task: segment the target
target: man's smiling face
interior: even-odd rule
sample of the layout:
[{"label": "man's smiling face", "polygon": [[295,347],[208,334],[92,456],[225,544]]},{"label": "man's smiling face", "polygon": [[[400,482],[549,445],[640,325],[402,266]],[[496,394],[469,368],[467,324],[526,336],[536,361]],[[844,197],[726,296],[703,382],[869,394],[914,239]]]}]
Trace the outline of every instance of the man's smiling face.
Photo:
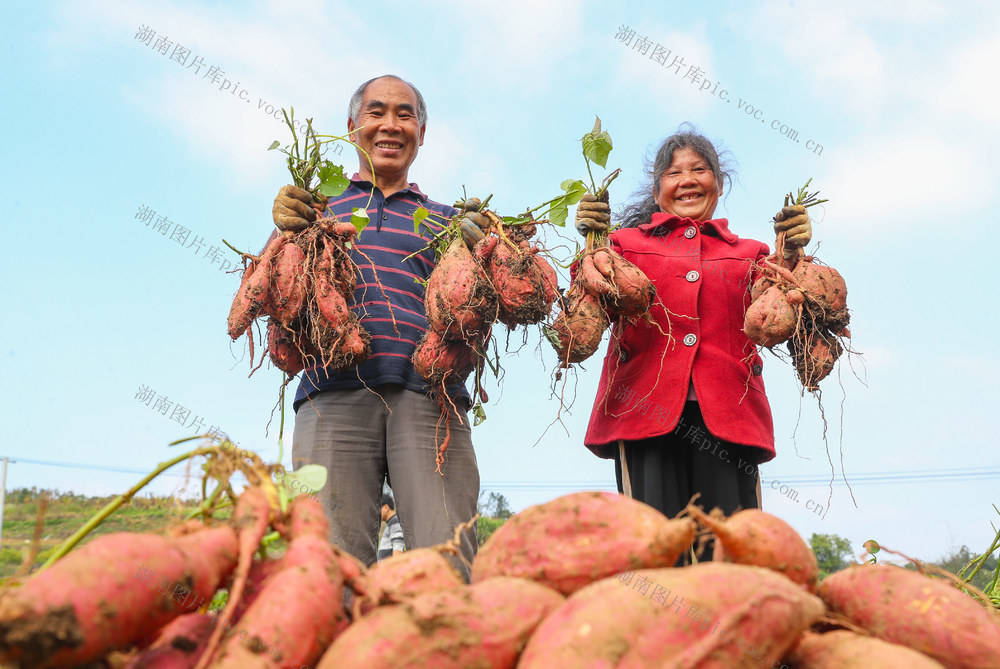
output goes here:
[{"label": "man's smiling face", "polygon": [[[362,129],[352,136],[352,140],[368,153],[371,158],[379,184],[391,185],[406,182],[409,167],[415,159],[419,148],[423,143],[425,127],[418,123],[416,94],[410,86],[398,79],[386,77],[375,80],[365,89],[356,126],[353,119],[348,119],[348,129],[353,132],[357,126]],[[371,178],[368,160],[359,150],[360,173],[367,178]]]}]

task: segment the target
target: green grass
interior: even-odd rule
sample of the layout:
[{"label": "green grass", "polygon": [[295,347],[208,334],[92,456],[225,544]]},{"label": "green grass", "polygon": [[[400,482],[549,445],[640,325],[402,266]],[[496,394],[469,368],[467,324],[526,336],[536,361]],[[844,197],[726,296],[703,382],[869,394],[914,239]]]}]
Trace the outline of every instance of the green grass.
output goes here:
[{"label": "green grass", "polygon": [[[0,578],[7,578],[13,575],[27,555],[35,532],[41,495],[49,493],[49,501],[44,515],[38,549],[39,553],[32,568],[41,564],[49,552],[80,528],[86,521],[114,499],[114,497],[92,498],[68,492],[48,491],[33,488],[8,491],[5,502],[2,543],[0,547]],[[180,523],[185,513],[194,508],[193,502],[175,498],[146,495],[136,497],[113,514],[85,539],[84,543],[94,537],[114,532],[135,532],[160,533],[172,525]]]}]

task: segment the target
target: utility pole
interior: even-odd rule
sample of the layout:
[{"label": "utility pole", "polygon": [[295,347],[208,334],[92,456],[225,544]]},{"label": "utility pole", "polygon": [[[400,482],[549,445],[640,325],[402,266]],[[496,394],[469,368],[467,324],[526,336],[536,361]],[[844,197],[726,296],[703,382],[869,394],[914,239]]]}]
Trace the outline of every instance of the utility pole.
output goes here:
[{"label": "utility pole", "polygon": [[2,546],[2,539],[3,523],[5,503],[6,484],[7,470],[9,461],[9,457],[5,456],[3,457],[2,474],[0,474],[0,546]]}]

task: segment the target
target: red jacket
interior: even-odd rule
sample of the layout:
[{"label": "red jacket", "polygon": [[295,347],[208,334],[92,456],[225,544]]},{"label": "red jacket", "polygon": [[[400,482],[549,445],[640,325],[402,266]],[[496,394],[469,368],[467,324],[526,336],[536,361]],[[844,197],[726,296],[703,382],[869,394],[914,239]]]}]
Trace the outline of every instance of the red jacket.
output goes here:
[{"label": "red jacket", "polygon": [[[622,440],[639,440],[669,433],[676,428],[688,394],[689,384],[692,380],[706,426],[715,438],[760,448],[758,462],[766,462],[775,456],[772,418],[761,375],[762,360],[742,329],[749,297],[752,263],[768,255],[768,246],[758,241],[741,239],[729,231],[726,218],[699,222],[665,213],[655,213],[648,224],[618,230],[610,235],[611,244],[622,256],[642,269],[656,286],[657,300],[650,313],[656,324],[615,322],[584,444],[601,457],[610,457],[604,446]],[[668,320],[664,307],[671,312]]]}]

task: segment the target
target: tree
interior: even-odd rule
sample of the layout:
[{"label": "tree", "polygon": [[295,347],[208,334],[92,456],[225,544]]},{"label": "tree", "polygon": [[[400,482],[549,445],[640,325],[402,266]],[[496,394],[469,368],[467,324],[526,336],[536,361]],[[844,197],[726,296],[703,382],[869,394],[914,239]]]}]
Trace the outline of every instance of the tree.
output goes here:
[{"label": "tree", "polygon": [[848,560],[853,554],[853,550],[849,541],[837,535],[812,533],[808,543],[816,557],[820,572],[820,580],[837,571],[844,569],[850,564]]},{"label": "tree", "polygon": [[482,497],[488,493],[485,490],[481,492],[478,507],[478,511],[481,516],[507,520],[513,513],[510,508],[509,503],[504,495],[496,492],[489,492],[485,503]]}]

